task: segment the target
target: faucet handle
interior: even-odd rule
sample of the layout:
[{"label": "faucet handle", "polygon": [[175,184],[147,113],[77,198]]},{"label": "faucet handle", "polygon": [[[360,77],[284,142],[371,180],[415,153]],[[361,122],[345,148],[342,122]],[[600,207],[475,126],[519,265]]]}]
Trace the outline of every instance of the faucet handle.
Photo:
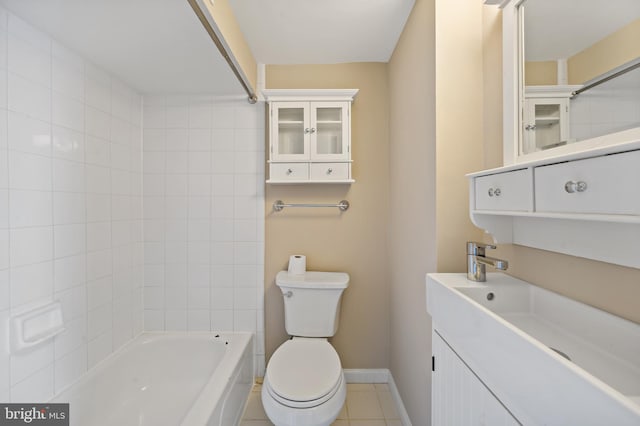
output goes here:
[{"label": "faucet handle", "polygon": [[495,245],[478,242],[467,242],[467,254],[484,256],[485,254],[485,249],[496,249]]}]

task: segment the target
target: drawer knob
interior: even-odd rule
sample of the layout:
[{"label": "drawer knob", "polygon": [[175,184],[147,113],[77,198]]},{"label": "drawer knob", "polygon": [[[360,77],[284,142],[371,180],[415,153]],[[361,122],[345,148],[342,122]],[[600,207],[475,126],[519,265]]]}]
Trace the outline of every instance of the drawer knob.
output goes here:
[{"label": "drawer knob", "polygon": [[581,192],[585,192],[587,188],[587,183],[583,181],[569,181],[565,183],[564,188],[567,193]]},{"label": "drawer knob", "polygon": [[488,191],[488,193],[489,197],[493,197],[494,195],[497,197],[501,195],[501,191],[500,188],[490,188]]},{"label": "drawer knob", "polygon": [[288,168],[286,172],[287,175],[289,175],[293,173],[293,170],[290,168]]},{"label": "drawer knob", "polygon": [[327,170],[327,174],[329,175],[332,174],[333,170],[332,168],[328,168]]}]

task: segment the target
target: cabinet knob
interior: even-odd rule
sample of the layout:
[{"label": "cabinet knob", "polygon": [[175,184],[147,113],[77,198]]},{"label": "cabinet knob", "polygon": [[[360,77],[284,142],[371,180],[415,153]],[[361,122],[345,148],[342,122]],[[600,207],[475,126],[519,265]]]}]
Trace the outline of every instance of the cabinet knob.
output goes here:
[{"label": "cabinet knob", "polygon": [[528,131],[534,130],[536,129],[536,125],[526,125],[525,128],[525,130],[530,130]]},{"label": "cabinet knob", "polygon": [[287,175],[289,175],[293,173],[293,170],[290,168],[288,168],[286,172]]},{"label": "cabinet knob", "polygon": [[307,134],[311,132],[311,129],[309,128],[305,128],[304,131],[305,134]]},{"label": "cabinet knob", "polygon": [[310,134],[311,132],[312,134],[316,132],[316,129],[315,128],[311,128],[310,130]]},{"label": "cabinet knob", "polygon": [[494,195],[497,197],[501,195],[501,191],[500,188],[490,188],[488,191],[488,193],[489,197],[493,197]]},{"label": "cabinet knob", "polygon": [[587,188],[587,183],[583,181],[569,181],[565,183],[564,188],[567,193],[581,192],[585,192]]},{"label": "cabinet knob", "polygon": [[327,174],[331,174],[333,171],[333,169],[332,168],[328,168],[327,170]]}]

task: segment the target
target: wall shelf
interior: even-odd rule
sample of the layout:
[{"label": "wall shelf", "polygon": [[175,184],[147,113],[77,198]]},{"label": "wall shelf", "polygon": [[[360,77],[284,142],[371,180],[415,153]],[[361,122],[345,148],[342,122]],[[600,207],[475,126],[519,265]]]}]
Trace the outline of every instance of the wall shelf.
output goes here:
[{"label": "wall shelf", "polygon": [[[640,140],[620,147],[613,153],[609,147],[579,154],[511,166],[470,174],[470,216],[473,223],[491,234],[496,243],[510,243],[582,257],[640,269],[640,200],[640,187],[636,183],[640,181]],[[579,190],[577,185],[584,181],[585,187]]]}]

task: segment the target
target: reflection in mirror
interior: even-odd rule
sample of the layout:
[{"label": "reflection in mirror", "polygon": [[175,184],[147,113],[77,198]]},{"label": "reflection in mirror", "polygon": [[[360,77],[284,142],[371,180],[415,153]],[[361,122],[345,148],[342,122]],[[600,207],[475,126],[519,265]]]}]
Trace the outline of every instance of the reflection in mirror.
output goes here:
[{"label": "reflection in mirror", "polygon": [[524,83],[522,111],[520,154],[527,154],[640,126],[640,0],[526,0],[519,7],[523,24],[524,62],[521,75]]}]

